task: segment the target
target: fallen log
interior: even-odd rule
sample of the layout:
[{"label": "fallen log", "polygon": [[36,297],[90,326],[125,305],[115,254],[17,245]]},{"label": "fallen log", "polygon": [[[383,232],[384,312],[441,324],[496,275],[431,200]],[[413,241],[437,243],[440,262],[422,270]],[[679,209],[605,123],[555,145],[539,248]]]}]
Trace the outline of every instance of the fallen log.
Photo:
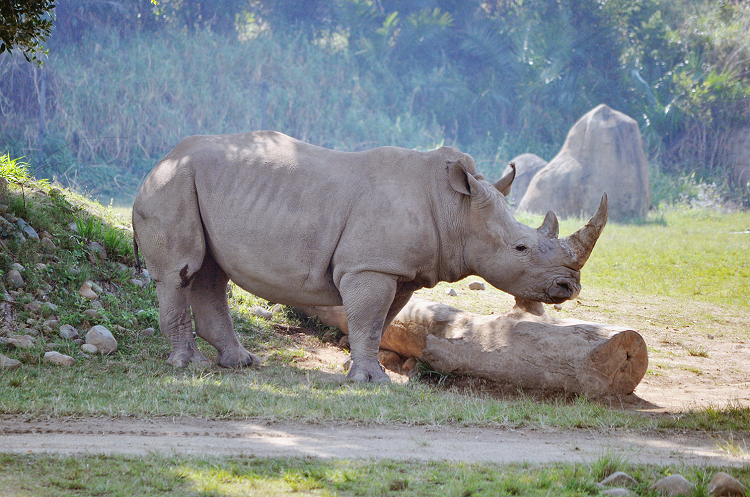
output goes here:
[{"label": "fallen log", "polygon": [[[382,337],[381,348],[395,352],[406,358],[414,357],[424,362],[437,371],[473,376],[530,389],[548,389],[595,395],[630,394],[646,374],[648,356],[645,341],[636,331],[606,324],[555,318],[545,313],[543,304],[517,299],[515,308],[503,315],[479,315],[427,300],[411,299]],[[347,333],[346,320],[342,307],[300,309]]]}]

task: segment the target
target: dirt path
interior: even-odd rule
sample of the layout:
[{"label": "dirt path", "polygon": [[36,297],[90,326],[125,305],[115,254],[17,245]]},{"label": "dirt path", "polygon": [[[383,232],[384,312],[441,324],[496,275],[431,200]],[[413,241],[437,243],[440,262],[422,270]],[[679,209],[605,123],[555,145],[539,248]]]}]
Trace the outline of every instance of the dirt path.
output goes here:
[{"label": "dirt path", "polygon": [[148,453],[226,455],[254,455],[260,457],[285,457],[290,456],[359,459],[378,458],[477,461],[504,463],[528,461],[538,463],[561,461],[589,463],[605,455],[618,455],[632,463],[685,464],[737,466],[750,463],[750,456],[736,457],[720,450],[715,440],[703,435],[672,435],[617,432],[542,430],[525,429],[517,430],[439,426],[362,426],[333,424],[267,423],[252,421],[216,421],[190,418],[168,419],[107,419],[103,418],[24,420],[0,417],[0,451],[20,453],[54,452],[63,454],[82,453],[110,453],[143,455]]}]

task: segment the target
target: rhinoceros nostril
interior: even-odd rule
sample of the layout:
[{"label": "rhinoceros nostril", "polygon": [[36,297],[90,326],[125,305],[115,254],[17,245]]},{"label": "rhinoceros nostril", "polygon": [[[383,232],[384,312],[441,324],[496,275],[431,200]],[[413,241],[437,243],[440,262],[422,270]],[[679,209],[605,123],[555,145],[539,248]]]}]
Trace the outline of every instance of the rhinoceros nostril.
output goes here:
[{"label": "rhinoceros nostril", "polygon": [[558,288],[562,290],[567,293],[572,293],[572,289],[568,283],[562,282],[558,282],[560,283],[557,283]]}]

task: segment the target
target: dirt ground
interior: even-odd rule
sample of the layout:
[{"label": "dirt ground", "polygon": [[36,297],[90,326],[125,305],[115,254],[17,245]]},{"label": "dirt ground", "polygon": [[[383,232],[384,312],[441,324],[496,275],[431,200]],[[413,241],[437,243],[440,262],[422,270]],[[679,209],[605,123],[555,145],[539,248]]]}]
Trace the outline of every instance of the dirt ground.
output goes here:
[{"label": "dirt ground", "polygon": [[[586,430],[468,428],[452,426],[362,426],[333,423],[306,424],[251,421],[221,421],[187,418],[165,419],[94,419],[20,419],[0,416],[0,452],[113,453],[141,454],[162,453],[274,456],[305,456],[329,458],[400,458],[405,459],[510,462],[592,461],[609,454],[621,455],[631,463],[741,465],[750,463],[749,440],[734,440],[746,449],[739,454],[729,454],[712,435],[697,433],[670,433]],[[688,306],[677,300],[658,297],[632,297],[610,293],[590,294],[557,310],[549,307],[548,313],[629,327],[641,333],[649,348],[649,371],[632,396],[617,400],[612,407],[654,414],[676,413],[698,407],[750,407],[750,316],[743,309],[723,307],[691,301]],[[334,373],[331,365],[341,364],[349,357],[344,349],[321,342],[298,330],[288,336],[307,353],[297,366]],[[472,393],[502,397],[514,394],[514,388],[467,379],[454,381],[453,386]],[[406,382],[408,377],[389,372],[393,381]],[[497,304],[500,309],[513,303],[505,299]]]}]

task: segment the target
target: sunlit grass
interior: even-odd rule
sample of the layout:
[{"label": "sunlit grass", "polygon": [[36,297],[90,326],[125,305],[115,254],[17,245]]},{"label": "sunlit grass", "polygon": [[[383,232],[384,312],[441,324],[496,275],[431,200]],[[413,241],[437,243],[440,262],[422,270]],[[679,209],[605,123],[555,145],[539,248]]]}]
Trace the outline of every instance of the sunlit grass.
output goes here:
[{"label": "sunlit grass", "polygon": [[[720,468],[671,465],[662,467],[633,464],[620,454],[608,453],[585,463],[556,463],[541,465],[523,463],[506,465],[464,462],[404,460],[326,460],[310,458],[282,458],[173,456],[151,455],[142,457],[81,455],[69,456],[0,454],[0,495],[65,496],[187,496],[323,496],[346,495],[371,496],[395,495],[402,496],[485,496],[508,495],[573,497],[599,494],[597,483],[616,471],[624,471],[636,480],[632,491],[637,495],[652,495],[649,486],[668,474],[681,474],[698,486],[696,495],[704,495],[706,483]],[[743,483],[750,479],[750,468],[721,468]]]},{"label": "sunlit grass", "polygon": [[[665,296],[746,307],[750,305],[750,234],[744,233],[750,226],[750,212],[723,213],[713,210],[681,206],[651,212],[645,222],[629,224],[609,223],[598,241],[591,257],[582,271],[582,283],[584,287],[609,288],[637,294]],[[561,222],[561,235],[565,236],[580,228],[586,221],[570,219]],[[532,226],[541,224],[542,216],[518,215],[520,220]]]}]

